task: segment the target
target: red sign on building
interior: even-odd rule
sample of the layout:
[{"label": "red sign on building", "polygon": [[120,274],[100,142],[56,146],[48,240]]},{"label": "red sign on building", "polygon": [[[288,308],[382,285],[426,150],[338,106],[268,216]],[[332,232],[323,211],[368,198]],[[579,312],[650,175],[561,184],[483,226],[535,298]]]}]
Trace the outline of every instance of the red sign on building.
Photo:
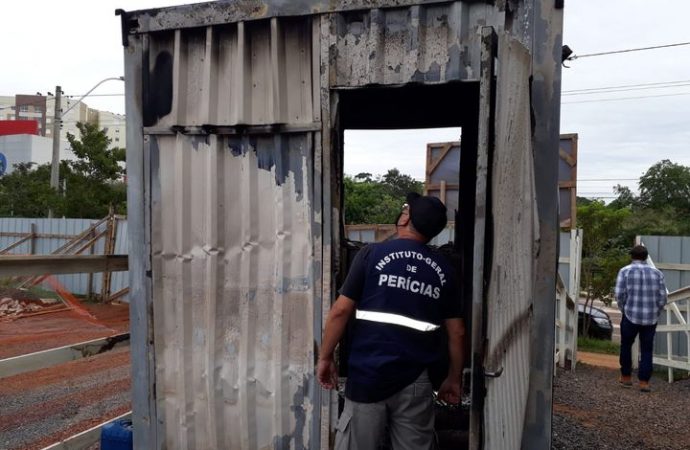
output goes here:
[{"label": "red sign on building", "polygon": [[0,136],[23,134],[39,135],[38,121],[34,120],[0,120]]}]

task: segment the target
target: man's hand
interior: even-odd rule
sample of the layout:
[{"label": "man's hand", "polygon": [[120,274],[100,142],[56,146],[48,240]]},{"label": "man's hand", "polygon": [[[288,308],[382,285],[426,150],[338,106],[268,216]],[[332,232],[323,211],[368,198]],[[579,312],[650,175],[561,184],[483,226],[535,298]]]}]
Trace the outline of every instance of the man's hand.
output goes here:
[{"label": "man's hand", "polygon": [[455,378],[447,377],[443,382],[438,392],[438,398],[448,403],[455,405],[459,404],[461,400],[462,385],[460,377]]},{"label": "man's hand", "polygon": [[319,358],[317,366],[317,377],[319,381],[323,388],[328,389],[337,389],[338,383],[338,376],[336,367],[333,358],[323,359]]}]

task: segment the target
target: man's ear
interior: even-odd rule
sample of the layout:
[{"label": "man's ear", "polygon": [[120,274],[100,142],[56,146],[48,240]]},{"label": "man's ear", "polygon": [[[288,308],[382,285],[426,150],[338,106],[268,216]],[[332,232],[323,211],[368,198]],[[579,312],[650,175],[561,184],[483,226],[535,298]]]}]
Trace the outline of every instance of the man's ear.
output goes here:
[{"label": "man's ear", "polygon": [[405,227],[409,224],[410,220],[410,216],[407,214],[400,214],[397,219],[396,224],[399,226]]}]

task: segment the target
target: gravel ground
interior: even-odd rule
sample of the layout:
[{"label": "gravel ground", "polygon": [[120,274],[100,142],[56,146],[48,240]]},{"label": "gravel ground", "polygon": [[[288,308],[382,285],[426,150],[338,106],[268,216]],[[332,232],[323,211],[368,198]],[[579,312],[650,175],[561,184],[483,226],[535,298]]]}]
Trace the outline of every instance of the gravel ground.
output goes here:
[{"label": "gravel ground", "polygon": [[28,450],[39,449],[117,416],[130,409],[130,368],[128,348],[120,348],[97,356],[3,379],[0,385],[0,448],[4,450]]},{"label": "gravel ground", "polygon": [[690,380],[686,379],[670,384],[659,378],[652,378],[652,393],[642,393],[635,387],[628,389],[620,387],[617,382],[618,370],[596,367],[580,364],[575,373],[560,370],[554,384],[553,449],[565,449],[646,450],[657,449],[661,450],[690,449],[690,421],[687,416],[690,411]]},{"label": "gravel ground", "polygon": [[[2,379],[0,383],[0,450],[38,450],[120,415],[130,410],[130,356],[128,348],[118,348],[100,355]],[[0,359],[89,340],[127,331],[129,327],[128,305],[85,304],[84,306],[94,318],[87,320],[75,311],[56,312],[0,322]]]}]

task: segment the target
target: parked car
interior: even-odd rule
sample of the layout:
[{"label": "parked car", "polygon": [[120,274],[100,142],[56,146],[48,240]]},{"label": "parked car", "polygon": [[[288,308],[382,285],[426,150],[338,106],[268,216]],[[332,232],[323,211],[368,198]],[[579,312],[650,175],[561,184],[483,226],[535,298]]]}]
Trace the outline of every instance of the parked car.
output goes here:
[{"label": "parked car", "polygon": [[587,337],[599,339],[611,340],[613,332],[613,325],[609,315],[602,309],[589,305],[585,312],[585,305],[579,304],[578,307],[578,329],[580,335],[584,335],[585,323],[589,320],[589,327]]}]

